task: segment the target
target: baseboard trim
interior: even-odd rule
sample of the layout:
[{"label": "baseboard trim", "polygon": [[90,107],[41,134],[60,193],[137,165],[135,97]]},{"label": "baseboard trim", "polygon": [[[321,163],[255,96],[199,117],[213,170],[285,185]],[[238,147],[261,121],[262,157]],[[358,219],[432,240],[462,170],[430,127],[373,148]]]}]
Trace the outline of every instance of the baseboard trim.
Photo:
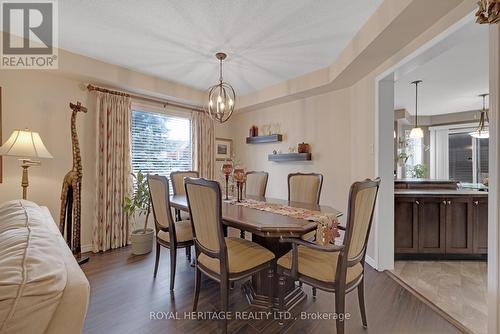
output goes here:
[{"label": "baseboard trim", "polygon": [[405,282],[396,275],[390,270],[386,270],[385,273],[394,280],[405,289],[429,307],[447,321],[463,333],[468,334],[475,334],[473,332],[458,321],[452,317],[441,308]]},{"label": "baseboard trim", "polygon": [[86,245],[82,245],[81,247],[81,251],[82,253],[91,252],[92,250],[92,244],[88,244]]},{"label": "baseboard trim", "polygon": [[374,269],[378,271],[378,267],[376,261],[372,258],[370,256],[366,255],[365,258],[365,263],[366,263],[372,267]]}]

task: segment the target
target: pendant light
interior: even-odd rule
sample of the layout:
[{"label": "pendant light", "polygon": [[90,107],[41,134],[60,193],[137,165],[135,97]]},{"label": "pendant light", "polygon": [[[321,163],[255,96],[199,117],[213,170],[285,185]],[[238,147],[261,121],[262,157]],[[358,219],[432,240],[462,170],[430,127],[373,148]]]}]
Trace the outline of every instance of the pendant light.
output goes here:
[{"label": "pendant light", "polygon": [[208,95],[208,102],[207,111],[209,115],[212,119],[216,120],[220,123],[226,122],[231,116],[234,110],[235,104],[235,92],[231,85],[223,81],[222,68],[222,62],[226,59],[227,55],[223,52],[219,52],[214,56],[219,60],[220,64],[220,70],[219,83],[214,85],[209,88]]},{"label": "pendant light", "polygon": [[410,133],[410,138],[422,138],[424,137],[423,130],[419,127],[418,126],[418,84],[422,82],[422,80],[418,80],[411,82],[411,84],[415,84],[415,125],[412,129]]},{"label": "pendant light", "polygon": [[488,113],[486,109],[485,101],[486,97],[490,94],[484,93],[486,94],[481,94],[478,96],[482,97],[483,101],[483,106],[482,110],[480,114],[480,119],[478,127],[475,131],[469,133],[472,137],[477,138],[483,139],[484,138],[489,138],[489,131],[488,127],[489,121]]}]

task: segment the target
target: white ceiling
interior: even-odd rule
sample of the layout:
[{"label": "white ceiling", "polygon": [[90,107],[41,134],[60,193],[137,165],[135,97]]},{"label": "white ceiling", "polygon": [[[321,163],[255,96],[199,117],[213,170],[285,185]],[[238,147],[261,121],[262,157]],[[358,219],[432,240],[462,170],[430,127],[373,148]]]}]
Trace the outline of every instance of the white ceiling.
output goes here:
[{"label": "white ceiling", "polygon": [[482,107],[482,99],[477,95],[489,92],[488,63],[488,26],[476,24],[471,21],[433,49],[429,50],[423,57],[427,57],[424,63],[396,78],[395,89],[395,109],[405,109],[414,116],[415,102],[415,86],[409,83],[415,80],[423,80],[419,87],[418,115],[429,115],[444,114],[464,111],[477,110]]},{"label": "white ceiling", "polygon": [[64,49],[204,90],[218,81],[218,64],[214,54],[218,51],[229,53],[224,68],[224,79],[233,85],[239,95],[260,89],[330,65],[383,0],[203,0],[154,0],[147,1],[125,0],[60,0],[60,46]]}]

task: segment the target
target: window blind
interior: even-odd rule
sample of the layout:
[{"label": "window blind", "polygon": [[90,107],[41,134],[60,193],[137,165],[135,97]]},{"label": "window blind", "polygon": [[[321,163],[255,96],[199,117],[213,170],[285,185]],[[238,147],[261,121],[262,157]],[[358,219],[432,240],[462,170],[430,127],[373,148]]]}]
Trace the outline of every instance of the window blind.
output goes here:
[{"label": "window blind", "polygon": [[132,169],[135,174],[140,170],[145,174],[156,174],[163,175],[168,177],[172,171],[186,170],[192,170],[192,138],[191,134],[192,128],[190,119],[166,114],[161,114],[137,110],[132,110],[131,132],[132,148]]}]

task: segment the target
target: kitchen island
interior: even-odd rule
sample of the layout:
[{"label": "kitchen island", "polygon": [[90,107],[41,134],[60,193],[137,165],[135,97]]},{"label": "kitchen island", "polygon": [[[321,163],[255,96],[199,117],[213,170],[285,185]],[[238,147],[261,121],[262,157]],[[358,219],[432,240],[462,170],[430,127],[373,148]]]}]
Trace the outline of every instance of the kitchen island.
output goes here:
[{"label": "kitchen island", "polygon": [[435,187],[431,180],[425,180],[426,187],[423,187],[423,182],[414,182],[404,188],[399,181],[400,186],[395,189],[395,259],[413,259],[417,260],[428,259],[485,259],[487,255],[488,192],[470,189],[461,189],[445,186],[446,182],[440,181],[436,182]]}]

